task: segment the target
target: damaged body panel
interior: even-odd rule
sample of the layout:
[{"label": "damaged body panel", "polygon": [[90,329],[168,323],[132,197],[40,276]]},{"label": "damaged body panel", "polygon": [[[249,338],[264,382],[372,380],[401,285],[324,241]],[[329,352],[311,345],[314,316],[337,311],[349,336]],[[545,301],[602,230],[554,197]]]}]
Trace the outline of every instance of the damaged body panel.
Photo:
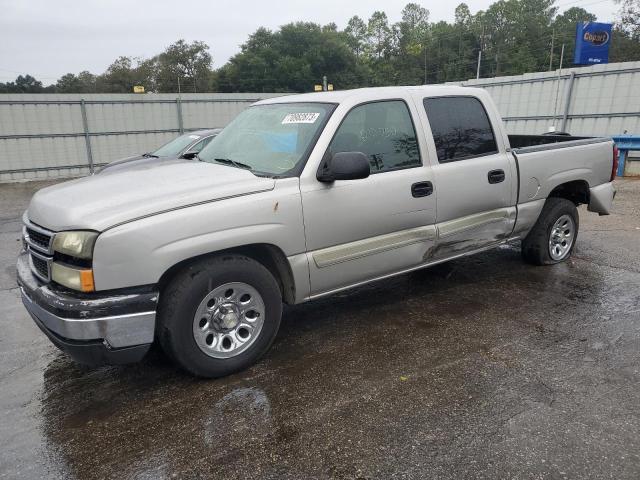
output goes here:
[{"label": "damaged body panel", "polygon": [[21,290],[23,303],[41,330],[58,346],[82,363],[120,363],[122,359],[142,358],[153,341],[155,329],[155,319],[159,293],[151,286],[111,293],[87,295],[79,295],[43,282],[31,274],[27,252],[19,256],[17,265],[19,286]]}]

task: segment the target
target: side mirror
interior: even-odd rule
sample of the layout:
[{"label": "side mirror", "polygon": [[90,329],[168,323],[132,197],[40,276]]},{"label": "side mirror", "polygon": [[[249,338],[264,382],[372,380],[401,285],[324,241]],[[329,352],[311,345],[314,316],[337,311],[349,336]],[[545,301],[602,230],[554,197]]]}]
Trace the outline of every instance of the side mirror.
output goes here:
[{"label": "side mirror", "polygon": [[198,152],[185,152],[187,153],[183,153],[180,158],[189,160],[193,159],[197,156]]},{"label": "side mirror", "polygon": [[319,171],[317,175],[317,179],[322,182],[332,182],[336,180],[351,180],[367,178],[370,174],[370,165],[368,157],[363,152],[338,152],[323,161]]}]

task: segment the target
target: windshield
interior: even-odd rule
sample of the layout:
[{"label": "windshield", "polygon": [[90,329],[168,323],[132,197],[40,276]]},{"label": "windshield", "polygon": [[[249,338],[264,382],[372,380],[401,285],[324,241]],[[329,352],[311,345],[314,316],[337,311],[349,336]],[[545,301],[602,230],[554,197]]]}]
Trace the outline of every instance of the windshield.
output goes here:
[{"label": "windshield", "polygon": [[292,174],[303,164],[314,142],[334,107],[334,104],[308,103],[286,103],[253,106],[245,110],[239,115],[206,147],[199,154],[200,160],[213,163],[221,163],[251,170],[255,173],[277,176]]},{"label": "windshield", "polygon": [[195,134],[186,134],[180,136],[169,142],[153,152],[153,156],[154,155],[161,157],[173,157],[177,156],[188,146],[195,141],[201,137]]}]

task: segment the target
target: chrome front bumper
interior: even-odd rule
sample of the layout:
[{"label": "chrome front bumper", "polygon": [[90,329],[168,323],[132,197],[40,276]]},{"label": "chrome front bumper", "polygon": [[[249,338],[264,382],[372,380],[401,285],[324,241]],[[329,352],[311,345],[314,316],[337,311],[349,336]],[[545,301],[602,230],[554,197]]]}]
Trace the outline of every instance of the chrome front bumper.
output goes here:
[{"label": "chrome front bumper", "polygon": [[36,323],[55,345],[82,363],[125,363],[138,360],[146,353],[154,339],[156,310],[158,293],[149,289],[140,289],[106,295],[94,294],[74,294],[67,291],[56,291],[48,284],[42,282],[31,272],[27,254],[22,253],[18,260],[18,282],[20,286],[24,305]]}]

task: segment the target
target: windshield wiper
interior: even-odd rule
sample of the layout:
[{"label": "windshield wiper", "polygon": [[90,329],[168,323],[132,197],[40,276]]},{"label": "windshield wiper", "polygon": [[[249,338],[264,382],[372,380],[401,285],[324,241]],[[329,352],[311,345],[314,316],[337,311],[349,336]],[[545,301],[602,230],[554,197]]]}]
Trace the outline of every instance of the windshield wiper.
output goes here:
[{"label": "windshield wiper", "polygon": [[150,158],[148,157],[155,158],[159,158],[159,156],[152,153],[146,152],[148,153],[143,153],[142,156],[145,157]]},{"label": "windshield wiper", "polygon": [[224,164],[234,166],[238,168],[251,170],[254,168],[249,165],[236,161],[226,158],[214,158],[214,161]]}]

